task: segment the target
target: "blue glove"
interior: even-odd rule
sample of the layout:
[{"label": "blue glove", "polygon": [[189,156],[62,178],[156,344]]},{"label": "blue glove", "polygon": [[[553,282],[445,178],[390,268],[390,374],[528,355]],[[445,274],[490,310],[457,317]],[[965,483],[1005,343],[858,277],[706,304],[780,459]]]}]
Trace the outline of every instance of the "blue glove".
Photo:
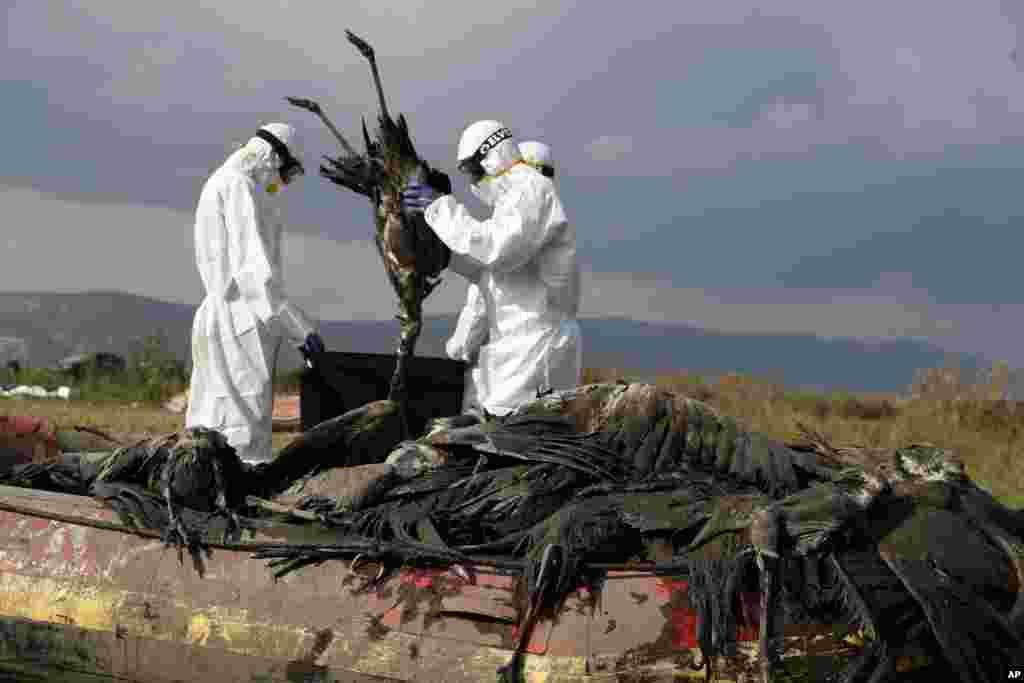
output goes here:
[{"label": "blue glove", "polygon": [[311,354],[325,353],[326,349],[323,340],[317,332],[308,333],[304,343],[299,348],[300,353],[308,360]]},{"label": "blue glove", "polygon": [[400,201],[402,209],[406,211],[421,211],[425,209],[435,200],[442,195],[439,192],[428,185],[424,184],[412,184],[402,191]]}]

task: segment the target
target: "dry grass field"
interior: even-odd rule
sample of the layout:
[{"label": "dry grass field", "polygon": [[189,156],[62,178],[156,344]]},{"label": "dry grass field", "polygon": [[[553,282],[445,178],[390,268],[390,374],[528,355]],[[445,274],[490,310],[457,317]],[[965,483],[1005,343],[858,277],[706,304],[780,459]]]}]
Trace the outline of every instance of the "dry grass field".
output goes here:
[{"label": "dry grass field", "polygon": [[[990,371],[984,381],[972,383],[955,367],[924,370],[910,390],[912,398],[884,395],[819,394],[795,392],[781,385],[738,375],[728,375],[708,384],[699,377],[683,374],[659,376],[655,383],[704,401],[753,429],[783,441],[801,440],[800,423],[825,435],[836,445],[896,446],[911,443],[929,443],[952,449],[963,459],[971,477],[1008,505],[1024,508],[1024,402],[1003,400],[1007,393],[1008,373],[1001,365]],[[610,381],[630,375],[616,370],[586,370],[583,382]]]},{"label": "dry grass field", "polygon": [[[1009,505],[1024,508],[1024,402],[1003,401],[1005,379],[998,371],[990,373],[985,382],[970,384],[953,367],[923,372],[910,397],[799,393],[773,383],[731,374],[711,383],[684,372],[657,377],[657,384],[705,401],[753,429],[787,442],[800,439],[799,423],[826,435],[833,443],[890,446],[922,441],[954,449],[964,460],[972,477]],[[163,410],[158,403],[141,401],[0,399],[0,415],[32,415],[50,419],[59,427],[88,426],[116,434],[142,435],[172,432],[183,427],[183,416]],[[629,371],[587,369],[584,382],[636,379]],[[274,433],[274,446],[280,449],[294,434]],[[295,383],[286,383],[281,390],[295,392]]]},{"label": "dry grass field", "polygon": [[[48,419],[58,428],[69,428],[83,426],[101,430],[115,436],[132,438],[173,432],[184,428],[184,415],[173,413],[163,408],[160,403],[136,401],[128,402],[110,400],[10,399],[0,399],[0,415],[29,415]],[[280,449],[294,437],[295,433],[275,432],[273,436],[274,449]]]}]

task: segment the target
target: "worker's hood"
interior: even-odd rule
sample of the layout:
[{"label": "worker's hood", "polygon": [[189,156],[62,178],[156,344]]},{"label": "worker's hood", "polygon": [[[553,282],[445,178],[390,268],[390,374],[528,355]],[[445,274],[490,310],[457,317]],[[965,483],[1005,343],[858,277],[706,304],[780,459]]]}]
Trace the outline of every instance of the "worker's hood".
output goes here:
[{"label": "worker's hood", "polygon": [[522,172],[533,173],[533,171],[526,171],[530,167],[519,160],[514,160],[499,173],[495,175],[486,175],[479,182],[470,184],[469,189],[474,196],[487,206],[493,207],[501,196],[513,188],[521,185],[524,181]]},{"label": "worker's hood", "polygon": [[[260,187],[267,187],[272,184],[279,187],[283,185],[278,172],[279,161],[270,144],[259,137],[251,137],[248,142],[229,156],[224,165],[235,169],[250,178]],[[295,145],[294,135],[290,135],[286,143],[290,145],[289,149]],[[297,156],[293,150],[293,155]]]}]

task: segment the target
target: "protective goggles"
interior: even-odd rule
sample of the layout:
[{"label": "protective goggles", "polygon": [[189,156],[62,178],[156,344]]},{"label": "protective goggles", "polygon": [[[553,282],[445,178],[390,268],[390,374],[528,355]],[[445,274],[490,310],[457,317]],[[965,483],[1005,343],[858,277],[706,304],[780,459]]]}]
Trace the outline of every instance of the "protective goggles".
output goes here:
[{"label": "protective goggles", "polygon": [[268,143],[276,154],[281,162],[278,172],[282,180],[285,184],[289,184],[294,178],[304,174],[304,168],[299,160],[292,155],[285,144],[270,132],[263,129],[257,131],[256,136]]},{"label": "protective goggles", "polygon": [[501,128],[494,132],[484,140],[473,155],[462,160],[458,163],[457,167],[459,171],[471,177],[473,182],[477,182],[485,176],[486,172],[482,165],[482,161],[492,149],[505,140],[512,138],[512,132],[507,128]]}]

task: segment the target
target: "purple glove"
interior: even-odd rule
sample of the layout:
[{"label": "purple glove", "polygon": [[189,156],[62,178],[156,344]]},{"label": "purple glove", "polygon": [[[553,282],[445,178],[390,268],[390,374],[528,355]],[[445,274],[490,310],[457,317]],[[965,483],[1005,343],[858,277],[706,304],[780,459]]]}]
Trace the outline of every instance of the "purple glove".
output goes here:
[{"label": "purple glove", "polygon": [[311,355],[315,354],[324,353],[326,349],[322,339],[316,331],[308,334],[304,342],[298,349],[306,361],[307,366],[312,367]]},{"label": "purple glove", "polygon": [[401,194],[400,202],[402,210],[409,211],[423,211],[435,200],[442,194],[428,185],[422,184],[414,184],[407,187]]}]

